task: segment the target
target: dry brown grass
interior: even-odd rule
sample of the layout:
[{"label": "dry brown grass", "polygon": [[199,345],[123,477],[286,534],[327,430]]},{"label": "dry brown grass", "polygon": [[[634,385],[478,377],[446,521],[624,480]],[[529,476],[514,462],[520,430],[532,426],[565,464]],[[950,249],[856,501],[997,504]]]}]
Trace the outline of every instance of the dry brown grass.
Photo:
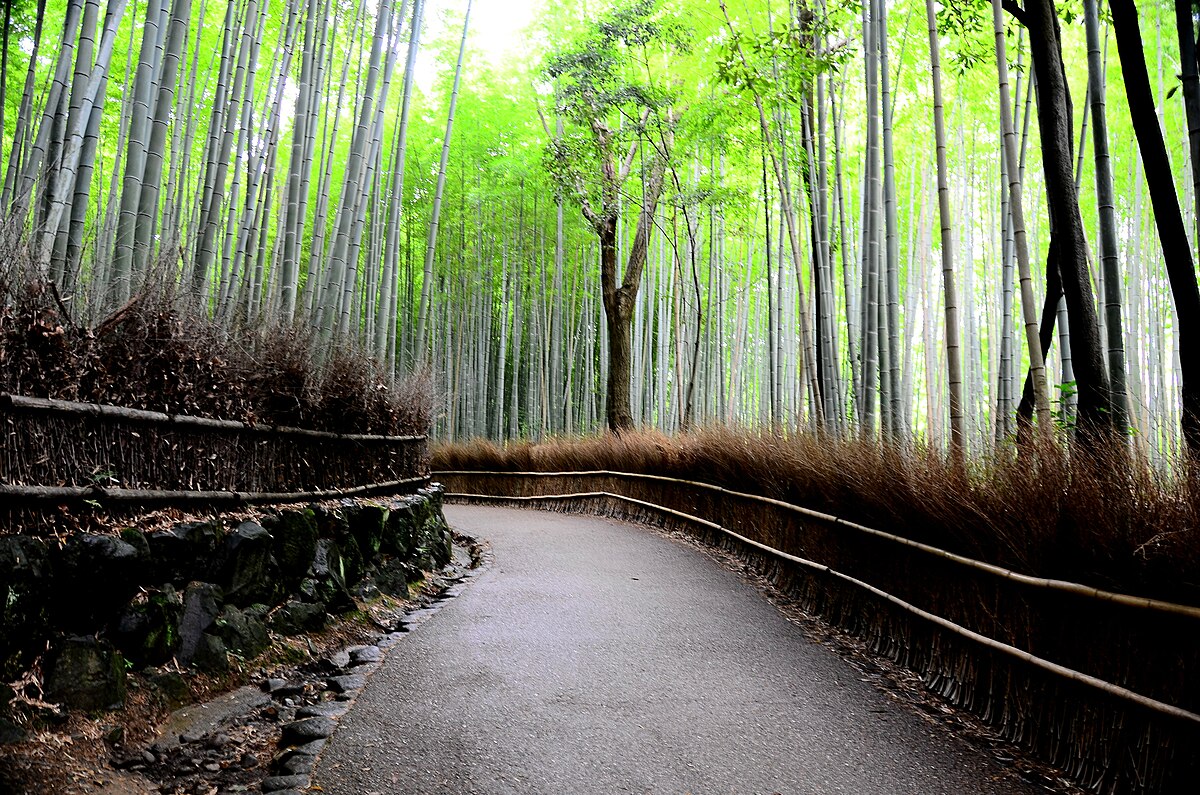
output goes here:
[{"label": "dry brown grass", "polygon": [[1195,603],[1200,602],[1200,540],[1196,529],[1200,511],[1200,483],[1163,479],[1142,463],[1122,461],[1120,457],[1068,452],[1057,446],[975,462],[965,468],[928,449],[905,450],[871,443],[763,433],[717,427],[677,436],[646,432],[498,446],[482,440],[434,448],[433,470],[561,471],[603,469],[657,474],[706,482],[787,501],[1030,574],[1084,582],[1094,586]]},{"label": "dry brown grass", "polygon": [[420,374],[394,384],[369,356],[354,347],[323,344],[304,323],[264,328],[230,328],[214,321],[169,286],[151,286],[122,307],[93,323],[76,322],[52,285],[34,276],[13,256],[0,260],[0,392],[116,405],[162,412],[345,432],[414,435],[427,433],[433,409],[429,377]]}]

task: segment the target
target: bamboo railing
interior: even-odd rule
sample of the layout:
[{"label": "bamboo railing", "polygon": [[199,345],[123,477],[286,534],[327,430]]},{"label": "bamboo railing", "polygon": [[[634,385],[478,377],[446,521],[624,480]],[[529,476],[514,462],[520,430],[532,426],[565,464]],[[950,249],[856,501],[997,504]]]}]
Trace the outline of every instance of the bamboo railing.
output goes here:
[{"label": "bamboo railing", "polygon": [[15,510],[66,504],[85,504],[126,508],[135,506],[266,503],[328,499],[412,490],[428,481],[426,437],[347,434],[162,413],[112,406],[0,394],[0,506]]},{"label": "bamboo railing", "polygon": [[447,498],[471,502],[507,502],[606,515],[681,529],[749,559],[810,611],[864,638],[872,649],[923,675],[926,687],[991,724],[1000,734],[1061,769],[1092,792],[1190,792],[1200,778],[1200,685],[1193,673],[1200,668],[1200,608],[1016,572],[789,503],[701,482],[626,472],[500,472],[456,471],[432,473],[447,485]]}]

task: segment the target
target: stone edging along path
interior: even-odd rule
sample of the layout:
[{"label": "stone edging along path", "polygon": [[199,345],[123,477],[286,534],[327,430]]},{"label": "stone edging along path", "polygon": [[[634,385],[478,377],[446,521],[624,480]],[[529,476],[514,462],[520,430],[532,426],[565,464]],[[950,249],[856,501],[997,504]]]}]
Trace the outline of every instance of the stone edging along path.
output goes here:
[{"label": "stone edging along path", "polygon": [[[78,534],[59,544],[34,536],[0,536],[0,599],[8,592],[9,606],[0,622],[0,658],[7,674],[0,682],[0,783],[40,790],[68,777],[88,779],[82,791],[111,793],[104,780],[114,778],[130,788],[115,792],[202,792],[215,785],[221,794],[258,791],[262,777],[298,776],[313,766],[321,728],[354,698],[384,650],[436,610],[481,561],[480,547],[471,539],[451,533],[441,513],[441,486],[434,484],[416,494],[363,503],[343,501],[275,512],[222,514],[198,522],[152,516],[144,529],[126,529],[118,535]],[[39,664],[47,685],[3,685],[31,663],[31,633],[52,650]],[[82,743],[71,758],[46,753],[35,727],[56,734],[78,732]],[[247,686],[177,710],[156,731],[152,725],[162,706],[188,704],[194,693],[250,681]],[[43,693],[65,705],[59,709],[37,698]],[[349,612],[357,616],[343,623],[335,618]],[[215,654],[196,653],[211,646]]]},{"label": "stone edging along path", "polygon": [[[322,700],[319,693],[315,702],[295,708],[292,720],[282,726],[278,752],[272,763],[272,775],[261,782],[261,792],[282,795],[298,795],[311,785],[310,779],[328,739],[337,728],[339,719],[350,709],[369,678],[379,667],[388,651],[440,610],[444,603],[460,594],[469,582],[491,566],[491,553],[472,539],[463,538],[472,545],[473,566],[465,570],[436,595],[429,604],[402,616],[397,630],[382,636],[375,644],[352,646],[326,658],[332,674],[324,682],[326,688],[336,694],[332,700]],[[278,700],[281,695],[295,692],[296,685],[280,679],[267,679],[262,688]]]},{"label": "stone edging along path", "polygon": [[491,564],[489,549],[467,536],[455,533],[452,562],[426,576],[430,589],[404,611],[372,620],[380,631],[365,638],[366,642],[315,655],[308,661],[289,668],[260,669],[257,681],[203,703],[180,708],[159,726],[158,736],[144,745],[126,748],[112,759],[113,767],[144,777],[145,782],[163,793],[213,791],[224,793],[260,792],[287,795],[305,791],[329,736],[333,733],[389,650],[400,643]]}]

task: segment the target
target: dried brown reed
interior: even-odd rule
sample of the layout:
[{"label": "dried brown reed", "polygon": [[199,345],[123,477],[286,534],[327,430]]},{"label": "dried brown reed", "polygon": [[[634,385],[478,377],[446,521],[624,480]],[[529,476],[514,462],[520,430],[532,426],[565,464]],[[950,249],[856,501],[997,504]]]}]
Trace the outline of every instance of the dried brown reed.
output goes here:
[{"label": "dried brown reed", "polygon": [[319,340],[306,324],[232,328],[211,319],[195,301],[179,294],[168,280],[152,282],[130,302],[92,323],[77,322],[53,285],[32,272],[19,249],[9,248],[0,254],[0,391],[23,395],[101,403],[171,413],[352,433],[419,435],[427,432],[433,409],[429,377],[420,374],[394,384],[369,356],[350,345],[330,346]]},{"label": "dried brown reed", "polygon": [[700,481],[787,501],[1022,572],[1182,602],[1200,603],[1200,542],[1196,528],[1200,505],[1197,483],[1186,479],[1168,480],[1143,463],[1119,454],[1069,452],[1059,445],[1048,445],[1016,455],[1000,455],[962,467],[936,451],[800,435],[784,435],[716,427],[676,436],[645,432],[499,446],[482,440],[434,448],[433,470],[574,471],[603,469],[647,473]]}]

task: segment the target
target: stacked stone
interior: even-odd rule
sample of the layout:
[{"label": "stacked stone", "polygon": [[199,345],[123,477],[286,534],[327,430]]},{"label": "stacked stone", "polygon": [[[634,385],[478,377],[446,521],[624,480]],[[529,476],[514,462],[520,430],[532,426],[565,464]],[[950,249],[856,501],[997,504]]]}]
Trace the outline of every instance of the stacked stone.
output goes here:
[{"label": "stacked stone", "polygon": [[249,660],[267,648],[271,633],[294,635],[323,628],[328,616],[353,609],[355,596],[368,597],[377,592],[406,597],[410,583],[451,560],[451,538],[441,511],[441,487],[436,484],[404,498],[284,510],[228,528],[221,520],[186,523],[148,534],[130,527],[117,536],[78,534],[57,546],[31,536],[0,536],[0,681],[16,681],[49,642],[51,651],[43,661],[47,699],[87,711],[117,707],[124,703],[126,671],[177,661],[211,673],[226,670],[231,652]]}]

